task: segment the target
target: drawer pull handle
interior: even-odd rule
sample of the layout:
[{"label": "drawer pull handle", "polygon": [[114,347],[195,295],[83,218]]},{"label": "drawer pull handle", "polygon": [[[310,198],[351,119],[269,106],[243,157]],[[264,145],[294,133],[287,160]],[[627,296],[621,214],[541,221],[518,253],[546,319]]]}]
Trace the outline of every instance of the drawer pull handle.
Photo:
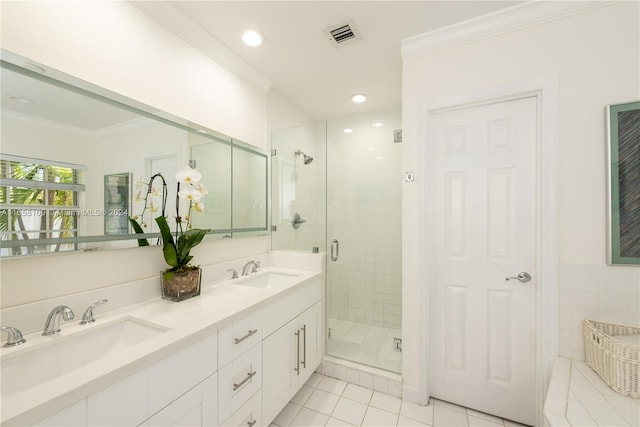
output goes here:
[{"label": "drawer pull handle", "polygon": [[253,427],[257,422],[257,420],[255,420],[247,422],[248,427]]},{"label": "drawer pull handle", "polygon": [[239,383],[234,383],[233,386],[233,391],[235,391],[242,387],[244,385],[249,381],[251,380],[254,375],[258,372],[254,371],[252,372],[247,373],[246,377]]},{"label": "drawer pull handle", "polygon": [[236,343],[234,344],[238,344],[240,343],[254,334],[258,332],[257,328],[252,330],[249,330],[247,334],[240,338],[235,338],[234,342]]}]

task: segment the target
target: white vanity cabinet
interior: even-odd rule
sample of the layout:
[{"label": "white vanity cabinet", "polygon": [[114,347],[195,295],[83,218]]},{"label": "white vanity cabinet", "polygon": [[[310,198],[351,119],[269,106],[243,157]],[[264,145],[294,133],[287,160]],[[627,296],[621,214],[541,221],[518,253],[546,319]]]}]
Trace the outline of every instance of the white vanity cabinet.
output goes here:
[{"label": "white vanity cabinet", "polygon": [[216,331],[213,324],[206,326],[211,332],[197,331],[200,337],[189,339],[188,344],[174,350],[165,357],[134,369],[123,366],[121,371],[112,373],[121,379],[79,400],[34,424],[31,420],[23,424],[42,426],[139,426],[148,427],[171,426],[222,426],[253,427],[268,426],[308,379],[320,363],[323,353],[323,276],[319,275],[272,296],[268,299],[244,310],[246,314],[225,322],[226,326]]},{"label": "white vanity cabinet", "polygon": [[[107,426],[139,426],[204,425],[213,426],[217,425],[217,336],[215,333],[131,375],[87,397],[76,404],[42,420],[35,424],[39,426],[66,425]],[[64,420],[65,424],[59,424]]]},{"label": "white vanity cabinet", "polygon": [[269,368],[264,370],[263,383],[263,418],[266,424],[272,421],[291,399],[311,375],[321,362],[322,352],[322,325],[321,282],[318,281],[283,299],[273,304],[274,309],[294,308],[299,313],[263,340],[263,365]]}]

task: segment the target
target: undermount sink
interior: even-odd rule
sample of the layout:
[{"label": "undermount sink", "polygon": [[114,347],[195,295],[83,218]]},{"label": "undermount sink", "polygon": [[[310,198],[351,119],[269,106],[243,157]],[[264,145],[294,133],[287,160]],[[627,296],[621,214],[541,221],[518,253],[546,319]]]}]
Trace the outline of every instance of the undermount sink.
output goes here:
[{"label": "undermount sink", "polygon": [[291,273],[268,271],[266,271],[247,276],[242,277],[236,280],[236,284],[258,288],[267,289],[289,285],[298,281],[299,274]]},{"label": "undermount sink", "polygon": [[168,328],[139,319],[128,317],[103,325],[95,325],[66,336],[62,335],[51,337],[49,342],[39,344],[29,348],[9,354],[0,361],[1,381],[1,394],[3,398],[33,387],[83,367],[91,363],[119,352],[166,332]]}]

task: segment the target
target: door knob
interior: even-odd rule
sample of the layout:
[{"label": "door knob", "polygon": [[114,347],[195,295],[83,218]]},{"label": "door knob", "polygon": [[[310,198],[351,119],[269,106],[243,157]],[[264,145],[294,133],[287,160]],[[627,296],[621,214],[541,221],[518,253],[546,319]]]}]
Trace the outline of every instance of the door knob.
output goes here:
[{"label": "door knob", "polygon": [[516,279],[523,283],[527,283],[531,280],[531,276],[529,273],[525,272],[521,272],[516,276],[507,276],[505,280],[508,281],[512,279]]}]

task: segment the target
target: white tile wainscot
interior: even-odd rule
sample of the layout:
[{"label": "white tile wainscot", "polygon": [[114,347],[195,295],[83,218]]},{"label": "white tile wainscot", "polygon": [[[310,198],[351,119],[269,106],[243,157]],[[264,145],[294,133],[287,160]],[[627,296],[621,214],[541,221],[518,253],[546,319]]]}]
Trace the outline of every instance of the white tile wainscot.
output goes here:
[{"label": "white tile wainscot", "polygon": [[555,363],[544,407],[544,418],[545,426],[551,427],[570,426],[640,426],[640,400],[618,394],[605,383],[585,362],[559,357]]},{"label": "white tile wainscot", "polygon": [[[42,337],[39,332],[26,335],[27,341],[23,346],[1,350],[3,369],[8,361],[16,361],[18,357],[91,332],[126,319],[140,319],[167,329],[159,335],[96,359],[85,365],[21,390],[17,380],[1,378],[4,391],[0,402],[2,426],[49,425],[82,426],[93,425],[145,426],[168,425],[227,425],[268,424],[271,420],[263,416],[262,366],[267,354],[263,355],[263,342],[268,335],[293,322],[301,322],[300,329],[311,323],[307,318],[308,309],[314,308],[314,329],[304,327],[302,334],[314,338],[314,344],[308,343],[302,360],[310,362],[308,367],[311,372],[319,366],[324,349],[320,331],[323,324],[322,305],[325,282],[325,255],[271,251],[255,259],[264,259],[268,265],[252,276],[256,278],[273,273],[289,276],[289,280],[258,287],[240,284],[243,278],[204,284],[200,297],[176,303],[156,298],[98,315],[94,324],[83,327],[76,322],[63,324],[61,333],[54,337]],[[71,294],[66,302],[78,313],[77,301]],[[240,259],[233,264],[237,269],[248,260]]]}]

